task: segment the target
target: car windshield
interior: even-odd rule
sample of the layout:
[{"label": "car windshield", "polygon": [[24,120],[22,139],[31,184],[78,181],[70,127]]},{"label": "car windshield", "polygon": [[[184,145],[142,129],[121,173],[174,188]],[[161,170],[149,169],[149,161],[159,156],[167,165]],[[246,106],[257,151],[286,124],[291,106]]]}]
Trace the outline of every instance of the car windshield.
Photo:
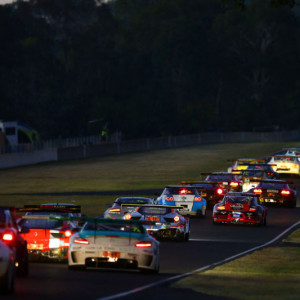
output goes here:
[{"label": "car windshield", "polygon": [[120,204],[147,204],[151,203],[151,200],[150,199],[136,198],[119,198],[117,199],[116,199],[115,203]]},{"label": "car windshield", "polygon": [[243,176],[246,177],[256,177],[263,178],[265,173],[262,171],[258,171],[252,170],[254,171],[247,171],[243,172]]},{"label": "car windshield", "polygon": [[212,174],[210,175],[209,176],[209,180],[214,181],[223,181],[228,182],[236,179],[231,175],[230,174],[226,175],[228,174]]},{"label": "car windshield", "polygon": [[163,195],[193,195],[197,194],[197,190],[195,188],[185,187],[166,187],[163,192]]},{"label": "car windshield", "polygon": [[274,161],[285,162],[298,162],[298,161],[297,157],[284,157],[286,156],[280,157],[278,156],[274,158]]},{"label": "car windshield", "polygon": [[249,166],[248,166],[246,170],[271,170],[271,167],[269,166],[253,165],[253,166],[251,165]]},{"label": "car windshield", "polygon": [[33,229],[58,229],[63,226],[63,221],[61,220],[57,220],[39,219],[27,219],[25,218],[20,221],[19,225],[24,228]]},{"label": "car windshield", "polygon": [[84,227],[82,231],[105,231],[124,232],[129,232],[144,233],[145,231],[143,226],[139,224],[125,224],[105,223],[91,222],[87,222]]},{"label": "car windshield", "polygon": [[250,204],[253,200],[253,198],[251,197],[245,196],[247,197],[243,196],[225,196],[224,198],[224,202],[237,203],[248,203]]},{"label": "car windshield", "polygon": [[270,182],[263,182],[260,184],[260,188],[265,189],[285,189],[287,187],[286,183]]},{"label": "car windshield", "polygon": [[139,207],[141,208],[137,211],[140,213],[144,215],[148,214],[163,215],[167,214],[172,212],[172,209],[167,207]]}]

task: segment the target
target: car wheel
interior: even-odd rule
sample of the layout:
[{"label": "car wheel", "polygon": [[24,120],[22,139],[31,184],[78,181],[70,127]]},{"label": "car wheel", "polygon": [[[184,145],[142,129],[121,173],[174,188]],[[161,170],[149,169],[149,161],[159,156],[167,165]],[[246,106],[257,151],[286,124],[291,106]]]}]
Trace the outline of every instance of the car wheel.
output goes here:
[{"label": "car wheel", "polygon": [[190,236],[189,231],[187,234],[186,232],[184,239],[185,241],[189,241],[189,234]]},{"label": "car wheel", "polygon": [[17,276],[21,276],[24,277],[28,275],[29,269],[28,256],[27,249],[23,254],[18,263],[19,263],[18,267],[16,272]]}]

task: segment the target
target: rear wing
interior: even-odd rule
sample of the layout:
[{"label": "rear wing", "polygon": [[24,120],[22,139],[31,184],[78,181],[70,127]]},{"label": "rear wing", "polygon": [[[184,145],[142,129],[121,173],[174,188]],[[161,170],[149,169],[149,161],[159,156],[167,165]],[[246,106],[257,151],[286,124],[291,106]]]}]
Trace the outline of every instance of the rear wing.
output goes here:
[{"label": "rear wing", "polygon": [[165,205],[161,205],[145,204],[127,204],[123,203],[125,204],[121,204],[121,209],[124,206],[142,207],[152,207],[169,208],[178,209],[180,210],[185,209],[181,206],[177,206]]},{"label": "rear wing", "polygon": [[220,184],[220,181],[206,181],[202,180],[204,181],[182,181],[181,184],[184,185],[190,185],[195,186],[193,185],[209,184]]},{"label": "rear wing", "polygon": [[81,206],[79,205],[24,205],[24,208],[18,208],[17,210],[20,212],[64,212],[77,213],[81,213]]}]

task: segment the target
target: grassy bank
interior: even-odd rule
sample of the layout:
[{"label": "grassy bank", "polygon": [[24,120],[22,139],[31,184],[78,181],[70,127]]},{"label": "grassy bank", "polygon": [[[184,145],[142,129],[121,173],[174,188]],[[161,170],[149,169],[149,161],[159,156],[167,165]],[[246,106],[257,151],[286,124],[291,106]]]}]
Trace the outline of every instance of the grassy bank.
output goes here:
[{"label": "grassy bank", "polygon": [[[187,277],[175,283],[172,287],[179,288],[191,289],[197,292],[209,295],[227,297],[232,299],[251,300],[294,300],[299,299],[300,291],[300,228],[284,241],[283,247],[270,247],[259,250],[251,254],[238,259],[210,270]],[[293,243],[293,245],[289,246],[289,243]]]},{"label": "grassy bank", "polygon": [[152,188],[162,189],[166,184],[177,184],[183,180],[200,180],[201,172],[224,171],[232,164],[231,160],[241,157],[251,157],[258,158],[284,147],[289,147],[300,145],[300,143],[237,143],[235,144],[217,144],[144,152],[110,156],[94,159],[78,160],[74,161],[45,163],[31,166],[27,166],[4,170],[0,170],[0,205],[21,205],[31,203],[73,201],[82,204],[87,213],[94,213],[93,205],[97,211],[103,210],[105,203],[114,201],[114,196],[105,197],[87,196],[45,196],[11,195],[21,193],[54,193],[117,190],[132,190]]}]

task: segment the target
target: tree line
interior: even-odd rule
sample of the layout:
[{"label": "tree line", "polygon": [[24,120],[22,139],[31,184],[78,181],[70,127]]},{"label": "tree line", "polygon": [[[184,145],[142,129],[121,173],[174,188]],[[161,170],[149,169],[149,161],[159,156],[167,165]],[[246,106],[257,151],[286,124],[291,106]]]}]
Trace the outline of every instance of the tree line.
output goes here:
[{"label": "tree line", "polygon": [[202,131],[271,130],[299,128],[298,122],[300,115],[300,46],[299,7],[291,0],[266,1],[214,0],[118,0],[113,1],[91,0],[36,0],[24,1],[18,0],[12,4],[0,6],[0,120],[18,120],[28,123],[37,129],[43,138],[65,137],[98,134],[105,125],[110,134],[119,130],[124,138],[147,137],[193,133]]}]

